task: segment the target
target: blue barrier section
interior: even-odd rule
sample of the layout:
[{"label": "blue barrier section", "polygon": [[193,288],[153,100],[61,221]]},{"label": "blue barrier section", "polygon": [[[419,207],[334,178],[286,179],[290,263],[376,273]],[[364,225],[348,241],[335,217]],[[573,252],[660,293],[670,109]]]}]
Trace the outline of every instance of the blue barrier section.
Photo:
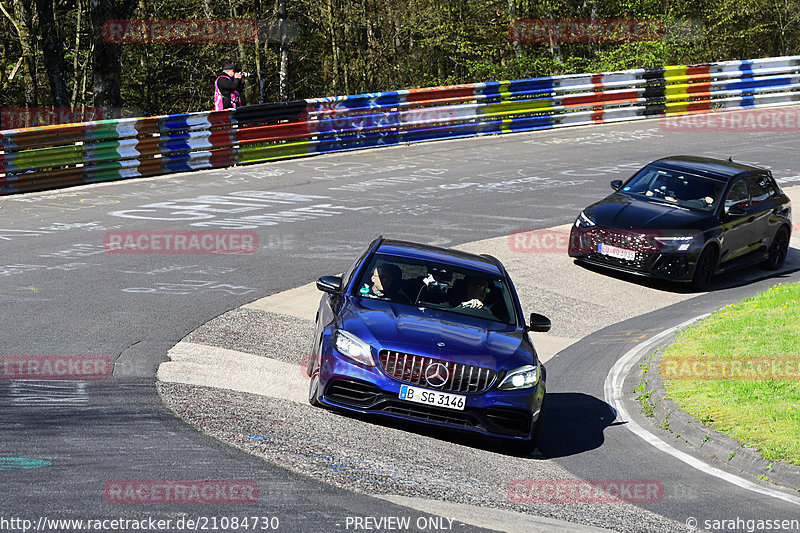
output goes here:
[{"label": "blue barrier section", "polygon": [[123,179],[384,146],[484,135],[532,131],[617,121],[800,103],[800,56],[748,60],[512,80],[308,99],[250,106],[232,110],[101,121],[0,131],[0,195],[118,179]]}]

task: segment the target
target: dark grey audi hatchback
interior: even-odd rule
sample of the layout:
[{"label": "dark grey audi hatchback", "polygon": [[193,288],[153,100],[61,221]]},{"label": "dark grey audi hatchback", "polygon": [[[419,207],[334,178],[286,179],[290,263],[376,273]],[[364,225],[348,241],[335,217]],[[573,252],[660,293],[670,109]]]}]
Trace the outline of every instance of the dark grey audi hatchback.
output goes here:
[{"label": "dark grey audi hatchback", "polygon": [[616,270],[674,281],[689,282],[697,290],[705,290],[715,274],[757,264],[769,269],[778,269],[786,258],[792,229],[791,204],[768,170],[754,166],[716,159],[691,156],[673,156],[651,162],[625,182],[618,180],[611,182],[614,193],[584,209],[578,216],[571,229],[569,255],[578,261]]}]

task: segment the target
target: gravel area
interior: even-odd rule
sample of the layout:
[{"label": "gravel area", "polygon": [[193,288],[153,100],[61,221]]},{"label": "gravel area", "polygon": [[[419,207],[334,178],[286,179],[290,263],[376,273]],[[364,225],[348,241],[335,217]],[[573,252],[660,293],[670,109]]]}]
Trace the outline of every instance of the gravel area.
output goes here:
[{"label": "gravel area", "polygon": [[[158,383],[163,400],[180,418],[218,439],[281,466],[340,487],[372,494],[397,495],[504,509],[625,532],[684,531],[686,526],[627,503],[517,503],[511,500],[508,487],[514,479],[555,480],[575,477],[555,463],[541,457],[521,458],[503,454],[491,440],[472,435],[446,433],[424,427],[352,417],[279,398],[179,383]],[[524,312],[541,312],[553,320],[553,335],[580,339],[598,328],[691,296],[650,287],[625,284],[627,292],[618,290],[621,281],[598,287],[594,274],[573,264],[569,258],[545,254],[519,254],[510,249],[507,239],[498,238],[462,246],[495,255],[506,265],[516,284]],[[314,326],[311,320],[250,308],[240,308],[221,315],[191,333],[184,341],[234,350],[299,365],[308,349]]]},{"label": "gravel area", "polygon": [[[685,525],[627,503],[520,503],[512,500],[508,490],[513,480],[554,480],[575,478],[555,462],[539,456],[523,458],[502,454],[494,442],[479,436],[447,433],[424,427],[349,416],[284,399],[204,386],[158,382],[158,388],[163,400],[178,416],[204,433],[280,466],[342,488],[371,494],[404,496],[502,509],[626,532],[659,532],[686,531]],[[631,283],[607,274],[599,284],[595,273],[574,264],[566,255],[519,253],[510,246],[507,237],[466,244],[458,248],[492,254],[502,260],[514,280],[525,313],[540,312],[553,319],[552,335],[579,339],[600,328],[696,296],[692,293],[648,283]],[[184,341],[243,352],[298,365],[307,353],[314,326],[312,320],[251,308],[238,308],[212,320],[187,336]],[[301,385],[291,384],[293,391]]]},{"label": "gravel area", "polygon": [[588,325],[585,316],[597,316],[608,312],[602,305],[572,297],[532,285],[516,285],[516,289],[526,315],[532,312],[542,313],[549,318],[553,324],[549,334],[561,337],[581,338],[593,332],[595,328]]},{"label": "gravel area", "polygon": [[340,487],[365,493],[407,496],[505,509],[625,532],[684,531],[683,525],[629,504],[621,503],[567,504],[523,504],[510,501],[509,484],[516,479],[571,479],[571,475],[556,464],[540,457],[522,458],[499,453],[493,442],[470,435],[444,434],[419,427],[365,420],[278,399],[227,390],[173,383],[158,383],[158,389],[164,402],[181,418],[201,431],[229,444],[281,466]]},{"label": "gravel area", "polygon": [[[509,237],[499,237],[466,244],[456,248],[475,253],[488,253],[498,258],[505,266],[515,285],[524,314],[535,312],[548,316],[552,322],[551,335],[580,339],[603,327],[697,296],[689,292],[676,291],[676,287],[657,282],[651,283],[640,279],[633,283],[607,272],[599,279],[597,273],[578,265],[561,249],[559,253],[522,251],[510,245]],[[555,234],[568,234],[569,226],[541,230]]]},{"label": "gravel area", "polygon": [[281,314],[245,308],[237,308],[217,317],[190,333],[183,341],[229,349],[271,358],[298,365],[306,355],[314,332],[314,321]]}]

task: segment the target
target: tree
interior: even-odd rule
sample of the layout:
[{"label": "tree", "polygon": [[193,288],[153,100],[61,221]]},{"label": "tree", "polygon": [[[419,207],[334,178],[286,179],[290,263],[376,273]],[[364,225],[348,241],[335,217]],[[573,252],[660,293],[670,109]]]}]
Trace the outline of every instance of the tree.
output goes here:
[{"label": "tree", "polygon": [[136,4],[136,0],[91,0],[91,16],[93,32],[93,47],[92,62],[94,106],[101,114],[103,118],[119,117],[123,103],[120,90],[121,85],[122,65],[121,61],[122,53],[120,45],[106,40],[104,32],[104,26],[106,21],[118,19],[128,19],[134,11]]},{"label": "tree", "polygon": [[[247,102],[272,101],[517,78],[796,54],[800,53],[800,2],[793,0],[481,0],[194,0],[0,0],[0,75],[0,105],[7,107],[66,106],[100,108],[104,117],[178,113],[211,109],[213,81],[224,63],[232,61],[257,74],[257,84],[246,83]],[[514,19],[615,18],[662,20],[672,33],[663,39],[610,42],[601,38],[582,43],[560,38],[551,42],[514,42],[509,37],[509,22]],[[107,41],[103,31],[106,21],[132,18],[159,20],[194,19],[232,20],[231,27],[259,25],[259,39],[160,43],[147,40],[123,44]]]},{"label": "tree", "polygon": [[39,34],[41,38],[44,61],[50,83],[52,100],[55,107],[62,108],[67,108],[70,104],[63,64],[64,58],[64,50],[60,33],[55,19],[52,0],[35,0],[39,23]]},{"label": "tree", "polygon": [[36,49],[35,42],[31,34],[32,22],[32,13],[24,0],[14,0],[13,4],[9,5],[9,0],[0,1],[0,8],[16,31],[23,58],[23,86],[24,104],[28,109],[38,107],[38,93],[36,55]]}]

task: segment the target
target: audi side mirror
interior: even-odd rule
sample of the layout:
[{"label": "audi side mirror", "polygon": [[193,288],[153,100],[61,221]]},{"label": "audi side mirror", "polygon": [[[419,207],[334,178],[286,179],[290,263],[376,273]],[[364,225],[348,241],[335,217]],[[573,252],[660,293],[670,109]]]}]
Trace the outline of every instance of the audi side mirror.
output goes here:
[{"label": "audi side mirror", "polygon": [[748,213],[739,205],[732,205],[726,210],[726,214],[730,217],[743,217]]},{"label": "audi side mirror", "polygon": [[610,184],[611,188],[616,191],[620,189],[623,185],[623,181],[621,180],[614,180],[610,182]]}]

